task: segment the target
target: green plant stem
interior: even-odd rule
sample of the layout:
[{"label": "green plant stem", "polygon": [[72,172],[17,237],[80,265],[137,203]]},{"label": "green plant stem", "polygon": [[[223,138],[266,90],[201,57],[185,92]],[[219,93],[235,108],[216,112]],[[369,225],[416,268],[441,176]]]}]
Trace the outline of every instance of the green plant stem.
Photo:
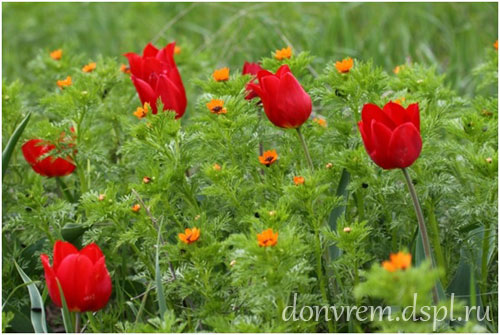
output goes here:
[{"label": "green plant stem", "polygon": [[[482,250],[481,261],[481,293],[482,293],[486,292],[488,272],[488,263],[489,243],[491,231],[488,227],[485,227],[483,238]],[[486,301],[487,296],[484,296],[483,301],[484,306]]]},{"label": "green plant stem", "polygon": [[447,266],[444,257],[443,252],[441,247],[439,229],[437,221],[435,215],[434,211],[434,207],[431,202],[429,202],[427,207],[429,215],[429,219],[428,221],[431,232],[431,237],[433,249],[435,253],[436,258],[436,262],[438,266],[444,269],[444,273],[441,277],[442,284],[446,287],[447,285],[446,272],[447,274]]},{"label": "green plant stem", "polygon": [[314,170],[314,166],[309,152],[308,147],[306,143],[303,135],[300,129],[300,127],[296,128],[297,133],[300,140],[306,156],[309,166],[312,172]]},{"label": "green plant stem", "polygon": [[74,203],[74,199],[69,189],[62,179],[60,177],[56,177],[56,182],[62,193],[69,202]]},{"label": "green plant stem", "polygon": [[[416,214],[420,232],[421,233],[422,241],[423,246],[426,259],[430,261],[432,266],[434,266],[432,257],[431,252],[428,235],[423,215],[418,199],[414,186],[406,168],[403,168],[402,170],[411,196]],[[434,304],[438,305],[438,294],[436,285],[434,285],[432,291]]]},{"label": "green plant stem", "polygon": [[[315,229],[316,243],[316,249],[315,247],[316,255],[316,269],[322,298],[325,304],[328,304],[328,299],[327,295],[325,278],[323,274],[321,243],[319,231],[319,227],[316,225]],[[334,329],[331,319],[327,324],[329,333],[333,333]]]},{"label": "green plant stem", "polygon": [[80,312],[76,312],[75,315],[75,333],[80,333],[81,331],[81,314]]}]

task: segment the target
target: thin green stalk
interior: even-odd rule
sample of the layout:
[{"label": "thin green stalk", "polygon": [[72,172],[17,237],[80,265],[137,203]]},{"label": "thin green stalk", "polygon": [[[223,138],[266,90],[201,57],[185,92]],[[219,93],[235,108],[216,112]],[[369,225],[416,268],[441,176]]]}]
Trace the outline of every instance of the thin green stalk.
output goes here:
[{"label": "thin green stalk", "polygon": [[297,133],[300,140],[306,156],[309,166],[312,172],[314,170],[314,166],[309,152],[308,147],[306,143],[303,135],[300,129],[300,127],[296,128]]},{"label": "thin green stalk", "polygon": [[447,267],[444,256],[441,246],[440,240],[440,236],[438,224],[435,216],[433,203],[429,202],[427,208],[428,208],[429,218],[428,222],[431,232],[431,237],[433,249],[435,253],[436,258],[436,262],[438,266],[444,269],[444,273],[441,277],[442,284],[446,287],[447,285]]},{"label": "thin green stalk", "polygon": [[[319,231],[319,228],[316,223],[315,231],[316,241],[315,252],[316,250],[316,269],[322,298],[325,304],[328,304],[328,298],[326,289],[326,285],[325,278],[323,274],[321,243]],[[333,333],[334,329],[331,319],[327,324],[329,333]]]},{"label": "thin green stalk", "polygon": [[[491,231],[492,230],[487,227],[485,227],[483,239],[482,249],[481,264],[481,293],[487,292],[486,291],[487,280],[488,274],[488,263],[489,243]],[[486,302],[486,296],[484,296],[483,301],[483,303]]]},{"label": "thin green stalk", "polygon": [[[434,266],[433,260],[432,258],[428,235],[423,215],[418,199],[415,189],[407,170],[404,167],[402,170],[411,196],[416,214],[419,227],[422,239],[422,242],[426,259],[430,261],[432,266]],[[434,303],[437,305],[439,300],[438,298],[438,294],[436,285],[434,285],[432,290],[433,298]]]},{"label": "thin green stalk", "polygon": [[66,199],[67,200],[72,203],[76,202],[75,201],[73,197],[73,196],[69,190],[69,189],[65,183],[60,177],[56,177],[56,182],[59,188]]},{"label": "thin green stalk", "polygon": [[81,331],[81,314],[80,312],[76,312],[75,315],[75,333],[80,333]]}]

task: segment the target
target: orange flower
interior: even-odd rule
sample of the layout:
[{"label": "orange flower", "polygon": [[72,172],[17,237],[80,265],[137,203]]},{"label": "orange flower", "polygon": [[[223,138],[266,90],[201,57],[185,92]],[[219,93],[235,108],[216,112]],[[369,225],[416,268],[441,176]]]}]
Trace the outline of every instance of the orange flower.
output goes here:
[{"label": "orange flower", "polygon": [[195,242],[199,239],[200,235],[200,231],[198,228],[194,228],[190,229],[191,228],[186,228],[185,231],[185,233],[179,233],[178,236],[181,241],[186,244],[190,244]]},{"label": "orange flower", "polygon": [[402,103],[405,102],[406,98],[405,100],[405,97],[400,97],[402,98],[395,99],[393,102],[398,104],[400,105],[404,104]]},{"label": "orange flower", "polygon": [[132,211],[134,212],[138,212],[141,208],[140,204],[136,204],[132,206]]},{"label": "orange flower", "polygon": [[99,194],[98,199],[99,201],[103,201],[105,198],[105,194]]},{"label": "orange flower", "polygon": [[353,62],[352,58],[348,57],[349,58],[346,58],[341,61],[337,61],[335,64],[335,66],[338,72],[341,73],[348,73],[353,66]]},{"label": "orange flower", "polygon": [[175,54],[177,55],[181,53],[181,47],[176,45],[174,49],[174,54]]},{"label": "orange flower", "polygon": [[138,107],[134,113],[132,114],[134,115],[139,119],[146,117],[146,116],[149,111],[149,105],[150,104],[146,103],[142,106],[144,107]]},{"label": "orange flower", "polygon": [[92,63],[89,63],[82,68],[82,71],[86,73],[92,72],[96,67],[96,63],[94,62],[90,62]]},{"label": "orange flower", "polygon": [[390,272],[394,272],[398,270],[405,270],[411,267],[411,262],[412,258],[411,254],[403,252],[399,252],[395,254],[391,253],[390,256],[390,260],[382,262],[382,266],[383,268]]},{"label": "orange flower", "polygon": [[291,58],[292,54],[292,50],[290,46],[287,47],[280,50],[276,50],[274,54],[275,59],[280,60],[287,59]]},{"label": "orange flower", "polygon": [[55,50],[51,52],[50,53],[50,57],[55,60],[60,60],[62,57],[62,53],[63,53],[62,49],[58,49],[56,50]]},{"label": "orange flower", "polygon": [[295,176],[293,179],[296,186],[301,185],[305,183],[305,178],[301,176]]},{"label": "orange flower", "polygon": [[225,68],[218,69],[214,71],[212,75],[215,81],[227,81],[229,78],[229,71],[230,71],[228,67],[223,67]]},{"label": "orange flower", "polygon": [[330,169],[334,166],[333,165],[332,163],[328,163],[324,166],[328,169]]},{"label": "orange flower", "polygon": [[131,72],[129,67],[124,64],[121,64],[120,69],[120,71],[126,74],[130,74]]},{"label": "orange flower", "polygon": [[59,80],[58,79],[57,84],[62,90],[65,87],[70,86],[72,84],[72,80],[70,76],[67,76],[67,78],[63,80]]},{"label": "orange flower", "polygon": [[321,118],[319,118],[315,117],[314,119],[313,117],[313,122],[314,122],[321,126],[322,127],[326,128],[327,127],[327,123],[325,119]]},{"label": "orange flower", "polygon": [[147,176],[144,176],[142,180],[144,184],[148,184],[151,180],[151,178]]},{"label": "orange flower", "polygon": [[276,150],[267,150],[269,151],[265,151],[262,156],[259,156],[259,159],[260,163],[265,165],[268,167],[275,162],[278,158],[278,156]]},{"label": "orange flower", "polygon": [[404,65],[400,65],[396,66],[393,70],[393,73],[397,75],[404,67]]},{"label": "orange flower", "polygon": [[213,166],[213,169],[216,171],[220,171],[221,170],[221,166],[219,164],[215,163]]},{"label": "orange flower", "polygon": [[219,99],[213,99],[208,103],[206,105],[207,107],[212,113],[217,114],[226,114],[227,112],[226,108],[222,107],[224,106],[224,101]]},{"label": "orange flower", "polygon": [[259,234],[257,234],[257,238],[259,246],[264,247],[274,246],[277,244],[278,238],[278,232],[274,233],[272,229],[270,228],[268,229],[263,231]]},{"label": "orange flower", "polygon": [[498,41],[497,39],[493,45],[496,50],[498,50]]}]

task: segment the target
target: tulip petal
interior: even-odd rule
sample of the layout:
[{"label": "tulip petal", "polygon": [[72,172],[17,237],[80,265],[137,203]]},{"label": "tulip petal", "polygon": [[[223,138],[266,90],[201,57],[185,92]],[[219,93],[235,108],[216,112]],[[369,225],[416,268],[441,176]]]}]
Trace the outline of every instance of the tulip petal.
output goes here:
[{"label": "tulip petal", "polygon": [[372,120],[383,123],[387,127],[392,130],[396,126],[392,120],[385,114],[381,108],[374,104],[368,103],[363,106],[362,113],[362,117],[364,128],[366,134],[370,139],[371,135],[371,130]]},{"label": "tulip petal", "polygon": [[111,278],[105,264],[105,258],[103,255],[94,265],[92,271],[92,281],[90,286],[91,288],[87,307],[89,310],[96,311],[103,308],[108,302],[112,292],[112,285]]},{"label": "tulip petal", "polygon": [[391,139],[392,133],[390,129],[386,125],[381,122],[377,122],[376,120],[371,120],[371,138],[373,145],[372,151],[368,152],[368,153],[374,162],[381,167],[385,169],[390,169],[394,168],[391,157],[392,153],[389,152],[389,143]]},{"label": "tulip petal", "polygon": [[59,240],[54,244],[53,251],[53,267],[56,272],[63,259],[66,257],[72,254],[78,254],[78,250],[70,243]]},{"label": "tulip petal", "polygon": [[131,78],[137,91],[142,104],[147,103],[145,102],[149,103],[153,111],[153,115],[157,113],[157,108],[156,103],[158,96],[150,85],[145,81],[133,75],[132,74]]},{"label": "tulip petal", "polygon": [[123,55],[128,59],[131,74],[139,78],[144,79],[142,73],[142,67],[143,61],[142,57],[134,53],[127,53]]},{"label": "tulip petal", "polygon": [[285,65],[279,66],[281,67],[277,70],[275,75],[279,78],[282,78],[286,73],[290,73],[291,71],[288,65],[287,64],[283,64]]},{"label": "tulip petal", "polygon": [[100,259],[104,256],[100,248],[94,243],[90,243],[80,251],[80,254],[83,255],[87,256],[91,261],[94,264]]},{"label": "tulip petal", "polygon": [[401,168],[405,168],[413,164],[415,160],[419,157],[422,147],[422,140],[419,132],[412,122],[408,122],[397,127],[393,132],[389,145],[389,150],[392,160],[394,163],[395,167]]},{"label": "tulip petal", "polygon": [[276,76],[272,75],[268,76],[263,76],[259,81],[260,86],[265,94],[261,95],[261,98],[265,112],[270,121],[274,124],[281,127],[282,125],[282,121],[279,117],[279,113],[277,110],[276,102],[279,89],[280,81]]},{"label": "tulip petal", "polygon": [[160,75],[159,78],[156,90],[160,96],[162,101],[164,110],[172,110],[176,111],[176,118],[181,117],[185,110],[181,110],[179,104],[180,92],[177,88],[175,84],[165,75]]},{"label": "tulip petal", "polygon": [[393,102],[388,102],[383,108],[383,112],[392,120],[396,127],[402,124],[410,121],[410,120],[405,108],[398,104]]},{"label": "tulip petal", "polygon": [[56,275],[61,285],[68,307],[69,311],[78,311],[82,312],[88,310],[88,301],[92,294],[91,289],[92,289],[91,285],[93,265],[89,258],[86,255],[72,254],[63,259],[63,260],[56,271]]},{"label": "tulip petal", "polygon": [[281,115],[284,120],[285,128],[296,128],[302,125],[309,117],[312,111],[312,104],[311,99],[291,72],[287,72],[282,75],[280,82],[277,98],[278,104],[278,109],[282,115]]},{"label": "tulip petal", "polygon": [[159,50],[152,44],[150,43],[148,43],[143,50],[143,54],[142,56],[143,58],[148,57],[155,57],[157,54]]},{"label": "tulip petal", "polygon": [[371,138],[369,137],[368,136],[365,131],[365,126],[363,122],[364,121],[359,121],[357,124],[365,147],[367,152],[369,153],[373,151],[373,144]]},{"label": "tulip petal", "polygon": [[407,107],[406,111],[408,115],[409,121],[413,123],[416,129],[420,132],[420,122],[419,111],[419,107],[418,103],[413,103],[415,104],[411,104]]},{"label": "tulip petal", "polygon": [[55,274],[54,269],[50,266],[48,257],[45,253],[40,256],[44,270],[47,287],[50,296],[52,300],[58,307],[62,307],[61,300]]}]

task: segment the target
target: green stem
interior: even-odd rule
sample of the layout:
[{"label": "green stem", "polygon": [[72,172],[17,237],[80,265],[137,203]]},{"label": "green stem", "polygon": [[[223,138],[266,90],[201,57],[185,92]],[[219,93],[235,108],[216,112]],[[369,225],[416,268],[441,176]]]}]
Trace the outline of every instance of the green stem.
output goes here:
[{"label": "green stem", "polygon": [[300,127],[296,128],[298,136],[300,140],[306,156],[309,166],[312,172],[314,170],[314,166],[309,152],[308,147],[306,143],[303,135],[300,129]]},{"label": "green stem", "polygon": [[435,253],[436,258],[436,262],[438,266],[444,269],[444,273],[441,277],[442,283],[446,288],[447,284],[447,280],[446,278],[447,268],[443,252],[441,246],[440,240],[440,236],[438,224],[435,216],[434,209],[432,202],[428,202],[428,206],[427,207],[429,215],[429,219],[428,221],[431,233],[431,237],[433,249]]},{"label": "green stem", "polygon": [[69,189],[62,179],[60,177],[56,177],[56,182],[63,195],[65,196],[66,200],[67,200],[72,203],[74,202],[74,199]]},{"label": "green stem", "polygon": [[81,331],[81,316],[80,312],[76,312],[75,315],[75,333],[80,333]]},{"label": "green stem", "polygon": [[80,182],[80,186],[81,194],[83,194],[87,192],[87,185],[85,177],[85,172],[83,168],[83,164],[77,164],[77,169],[76,167],[77,172]]},{"label": "green stem", "polygon": [[[488,261],[489,243],[491,231],[492,230],[487,227],[485,227],[485,231],[484,232],[482,248],[481,265],[481,293],[487,292],[486,291],[487,280],[488,274]],[[484,296],[483,301],[484,299],[483,304],[486,300],[487,296]]]},{"label": "green stem", "polygon": [[[320,287],[322,298],[325,304],[328,304],[328,299],[327,295],[325,279],[323,273],[321,243],[319,231],[319,228],[316,223],[315,231],[316,241],[316,249],[315,247],[316,255],[316,269]],[[329,333],[334,333],[334,328],[331,320],[327,324]]]},{"label": "green stem", "polygon": [[[404,167],[402,170],[411,196],[416,214],[420,232],[421,233],[422,241],[423,246],[426,259],[430,261],[431,265],[434,266],[430,247],[428,235],[423,215],[418,199],[415,189],[407,170]],[[434,285],[432,291],[434,304],[435,302],[436,306],[439,301],[438,294],[436,285]]]}]

